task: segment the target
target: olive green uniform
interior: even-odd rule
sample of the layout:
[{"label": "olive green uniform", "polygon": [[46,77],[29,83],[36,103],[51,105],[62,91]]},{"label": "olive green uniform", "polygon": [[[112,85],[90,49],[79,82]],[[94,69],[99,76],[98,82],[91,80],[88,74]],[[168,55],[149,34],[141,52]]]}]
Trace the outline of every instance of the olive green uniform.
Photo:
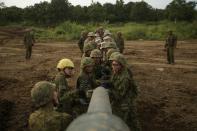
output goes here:
[{"label": "olive green uniform", "polygon": [[120,53],[123,53],[124,49],[124,41],[123,37],[117,37],[115,40],[117,48],[119,49]]},{"label": "olive green uniform", "polygon": [[81,36],[78,42],[78,45],[81,52],[83,53],[83,50],[84,42],[86,38],[86,37]]},{"label": "olive green uniform", "polygon": [[36,83],[34,87],[32,88],[31,93],[32,102],[36,105],[35,106],[39,108],[39,109],[32,113],[29,118],[28,122],[30,131],[62,131],[67,128],[67,127],[72,120],[72,118],[69,114],[65,113],[60,113],[55,111],[53,105],[53,101],[55,101],[57,99],[55,93],[56,93],[55,89],[55,85],[49,82],[45,81],[41,81],[41,82]]},{"label": "olive green uniform", "polygon": [[123,55],[119,54],[113,55],[110,58],[110,60],[114,60],[119,62],[122,66],[120,72],[114,74],[114,73],[112,74],[111,81],[113,85],[113,86],[111,89],[111,97],[112,109],[113,113],[121,118],[125,121],[132,131],[139,131],[141,130],[137,116],[137,113],[135,103],[135,98],[136,98],[138,93],[137,88],[130,72],[129,71],[128,66],[125,59],[124,59]]},{"label": "olive green uniform", "polygon": [[73,101],[74,103],[76,96],[77,98],[77,94],[75,90],[71,91],[69,89],[65,74],[64,73],[63,71],[62,71],[58,73],[55,79],[55,82],[58,93],[59,103],[58,108],[57,110],[61,112],[67,112],[71,114],[72,114],[73,110],[72,111],[73,105]]},{"label": "olive green uniform", "polygon": [[175,35],[171,34],[172,35],[168,35],[167,39],[166,37],[166,42],[165,47],[167,50],[167,60],[169,64],[171,64],[175,62],[174,57],[174,49],[176,46],[177,41],[177,37]]},{"label": "olive green uniform", "polygon": [[32,46],[34,45],[35,41],[33,33],[29,32],[27,32],[24,37],[24,43],[26,50],[26,57],[24,58],[29,59],[31,58],[32,50]]}]

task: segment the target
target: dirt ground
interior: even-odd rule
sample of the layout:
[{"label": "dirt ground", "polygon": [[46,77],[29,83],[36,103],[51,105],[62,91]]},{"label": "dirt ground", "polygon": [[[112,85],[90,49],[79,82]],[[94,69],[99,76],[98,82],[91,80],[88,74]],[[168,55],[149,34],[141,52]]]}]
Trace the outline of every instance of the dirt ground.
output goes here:
[{"label": "dirt ground", "polygon": [[[175,52],[176,64],[172,65],[166,64],[166,52],[163,51],[163,47],[164,43],[161,41],[127,41],[126,43],[125,56],[131,66],[136,81],[140,89],[140,93],[137,101],[137,105],[139,116],[143,131],[197,131],[197,40],[191,41],[182,41],[178,42],[178,47]],[[27,130],[27,121],[29,116],[32,111],[32,105],[30,97],[30,91],[33,85],[37,82],[43,80],[53,81],[54,78],[57,72],[56,67],[57,61],[64,57],[73,59],[76,66],[75,75],[74,79],[69,80],[72,87],[74,87],[77,76],[79,72],[80,58],[80,52],[77,46],[76,42],[64,42],[42,43],[36,43],[33,49],[32,59],[28,61],[25,60],[25,50],[21,39],[15,39],[0,45],[0,103],[1,119],[0,124],[4,126],[5,130],[14,131],[23,131]],[[7,110],[7,113],[2,113],[3,108]],[[7,101],[8,104],[3,104]]]}]

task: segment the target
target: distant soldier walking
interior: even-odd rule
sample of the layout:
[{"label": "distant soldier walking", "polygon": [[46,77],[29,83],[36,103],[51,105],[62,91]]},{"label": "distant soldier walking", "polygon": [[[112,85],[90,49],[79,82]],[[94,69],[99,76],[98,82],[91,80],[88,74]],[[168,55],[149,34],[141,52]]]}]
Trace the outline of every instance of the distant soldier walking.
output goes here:
[{"label": "distant soldier walking", "polygon": [[176,47],[177,41],[177,37],[173,34],[174,33],[170,30],[168,35],[166,39],[165,47],[167,50],[167,58],[168,64],[174,64],[175,63],[174,58],[174,48]]},{"label": "distant soldier walking", "polygon": [[26,60],[29,60],[31,58],[32,50],[32,46],[34,45],[35,41],[33,33],[31,29],[28,29],[25,35],[24,36],[24,43],[26,50],[26,58],[25,56]]},{"label": "distant soldier walking", "polygon": [[118,50],[119,48],[120,53],[123,53],[124,47],[124,40],[122,36],[122,33],[121,32],[117,32],[117,36],[115,40]]}]

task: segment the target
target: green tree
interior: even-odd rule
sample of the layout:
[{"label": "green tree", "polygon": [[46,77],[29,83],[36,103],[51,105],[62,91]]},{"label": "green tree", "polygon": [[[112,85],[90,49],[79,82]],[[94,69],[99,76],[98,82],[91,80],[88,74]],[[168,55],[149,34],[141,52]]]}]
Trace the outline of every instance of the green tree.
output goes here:
[{"label": "green tree", "polygon": [[2,8],[1,10],[1,14],[0,12],[2,18],[4,19],[1,19],[1,23],[6,23],[4,22],[8,23],[13,22],[18,22],[23,21],[23,16],[22,18],[23,14],[23,10],[22,9],[15,6],[13,6],[11,7]]},{"label": "green tree", "polygon": [[105,20],[111,22],[115,22],[116,21],[115,10],[115,6],[113,4],[109,3],[105,3],[103,6],[104,10],[106,14],[106,16]]},{"label": "green tree", "polygon": [[99,2],[95,3],[92,3],[91,6],[88,7],[88,15],[91,21],[97,22],[101,22],[105,20],[105,12],[102,6]]},{"label": "green tree", "polygon": [[36,4],[33,6],[26,7],[24,10],[24,16],[25,20],[30,22],[31,24],[31,22],[36,23],[43,25],[49,25],[50,23],[50,19],[49,8],[50,4],[47,2],[42,2],[38,4]]},{"label": "green tree", "polygon": [[118,22],[123,22],[127,19],[126,16],[124,4],[124,1],[122,0],[116,0],[115,9],[115,14],[117,23]]},{"label": "green tree", "polygon": [[85,22],[88,21],[87,10],[86,12],[87,8],[86,10],[87,6],[86,8],[84,6],[84,8],[79,5],[75,6],[71,6],[70,8],[71,12],[70,19],[73,21],[81,22]]},{"label": "green tree", "polygon": [[151,20],[151,16],[150,18],[152,11],[152,7],[145,2],[143,1],[139,2],[136,2],[132,9],[131,8],[130,15],[130,20],[136,21],[138,22],[147,21]]},{"label": "green tree", "polygon": [[70,9],[69,9],[71,5],[68,1],[69,0],[52,0],[50,6],[50,10],[49,8],[50,15],[51,23],[58,23],[62,22],[66,20],[69,20],[70,13]]},{"label": "green tree", "polygon": [[166,15],[169,20],[173,20],[174,21],[178,20],[191,21],[195,19],[195,8],[197,3],[193,1],[187,2],[184,0],[173,0],[166,8]]}]

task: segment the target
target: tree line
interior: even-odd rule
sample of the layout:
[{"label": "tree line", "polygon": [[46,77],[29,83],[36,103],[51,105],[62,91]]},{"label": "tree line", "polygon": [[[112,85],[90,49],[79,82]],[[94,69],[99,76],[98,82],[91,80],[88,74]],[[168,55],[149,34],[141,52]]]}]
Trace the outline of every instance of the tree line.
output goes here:
[{"label": "tree line", "polygon": [[5,25],[9,23],[20,23],[22,22],[30,24],[37,24],[49,26],[50,25],[55,25],[60,23],[64,21],[70,21],[82,23],[91,22],[106,22],[110,23],[127,22],[136,22],[159,21],[164,20],[177,21],[187,21],[191,22],[192,21],[197,20],[197,12],[196,8],[197,2],[193,1],[186,2],[185,0],[174,0],[170,3],[169,3],[165,9],[156,9],[144,1],[138,2],[130,2],[125,4],[123,0],[116,0],[116,4],[106,3],[102,5],[98,2],[94,2],[89,6],[79,6],[81,5],[74,6],[67,0],[51,0],[51,2],[43,2],[36,4],[32,6],[28,6],[24,9],[16,7],[17,6],[7,7],[2,1],[0,4],[0,24]]}]

